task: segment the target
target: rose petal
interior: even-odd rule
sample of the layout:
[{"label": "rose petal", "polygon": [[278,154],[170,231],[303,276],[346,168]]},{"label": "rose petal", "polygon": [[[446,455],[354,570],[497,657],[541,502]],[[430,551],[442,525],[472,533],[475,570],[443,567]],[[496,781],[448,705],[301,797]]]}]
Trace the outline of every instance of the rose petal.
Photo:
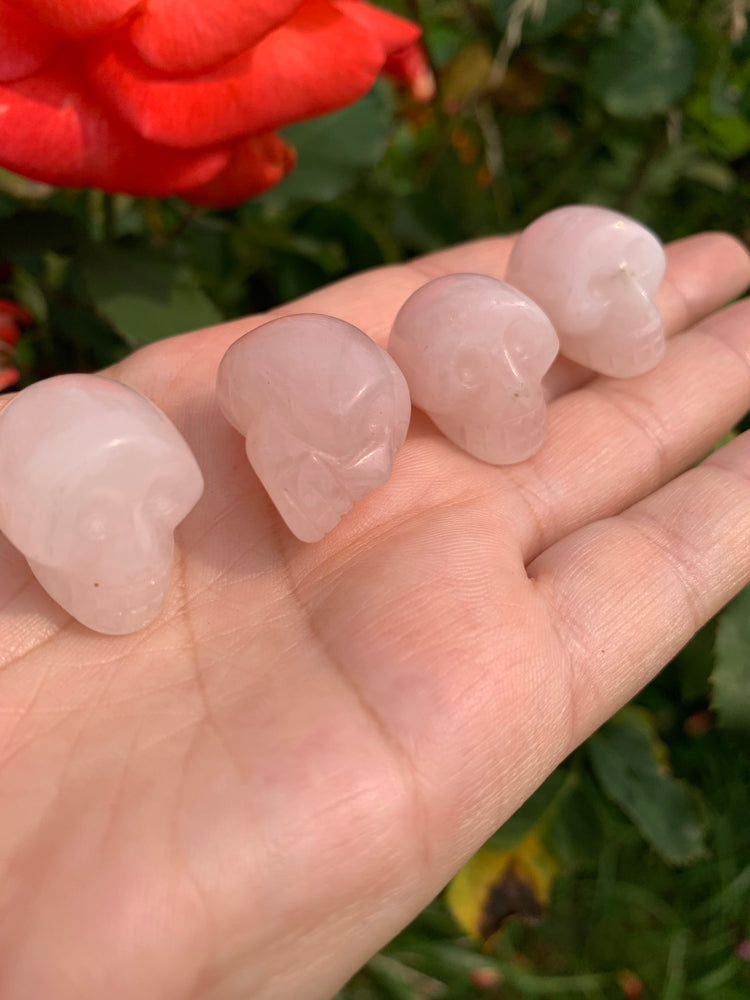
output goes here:
[{"label": "rose petal", "polygon": [[35,72],[43,66],[52,54],[59,43],[59,37],[4,0],[0,0],[0,82],[6,82],[18,79]]},{"label": "rose petal", "polygon": [[83,98],[61,80],[58,73],[48,70],[10,85],[0,85],[0,132],[3,137],[0,147],[0,164],[25,176],[54,183],[69,184],[83,183],[84,143],[79,108]]},{"label": "rose petal", "polygon": [[6,0],[10,5],[23,10],[29,17],[36,18],[46,26],[67,37],[78,38],[87,36],[116,25],[144,0]]},{"label": "rose petal", "polygon": [[0,164],[27,177],[60,186],[94,186],[105,190],[157,196],[167,195],[208,181],[226,165],[228,153],[221,149],[176,150],[146,142],[124,123],[116,119],[91,101],[86,91],[85,80],[58,58],[41,72],[10,85],[0,85]]},{"label": "rose petal", "polygon": [[2,368],[2,359],[0,359],[0,391],[4,390],[17,383],[20,378],[20,373],[18,369],[14,367]]},{"label": "rose petal", "polygon": [[427,103],[435,97],[436,89],[436,81],[422,47],[418,42],[391,53],[388,57],[383,68],[384,72],[407,86],[413,99],[420,102]]},{"label": "rose petal", "polygon": [[89,165],[90,177],[86,186],[94,186],[110,192],[125,193],[145,197],[159,198],[177,195],[209,181],[224,168],[228,157],[226,148],[217,146],[191,150],[181,150],[144,140],[124,123],[110,121],[110,156],[102,156],[100,164],[94,161]]},{"label": "rose petal", "polygon": [[240,140],[231,148],[227,166],[207,184],[182,192],[181,197],[192,203],[220,207],[233,206],[274,186],[293,168],[296,162],[296,151],[278,135],[272,133]]},{"label": "rose petal", "polygon": [[188,79],[170,78],[156,72],[139,58],[128,42],[115,38],[91,43],[87,70],[104,98],[146,139],[185,148],[230,140],[242,135],[265,133],[297,120],[319,115],[350,103],[369,90],[385,60],[381,44],[371,34],[333,7],[329,0],[309,0],[281,27],[267,35],[257,46],[209,73]]},{"label": "rose petal", "polygon": [[128,26],[129,37],[142,59],[153,67],[166,72],[190,74],[204,71],[254,45],[269,32],[284,23],[305,0],[213,0],[209,4],[187,0],[149,0],[148,4]]},{"label": "rose petal", "polygon": [[392,52],[414,43],[421,37],[422,32],[419,25],[361,0],[332,0],[335,7],[348,17],[362,26],[378,39],[387,55]]},{"label": "rose petal", "polygon": [[[17,302],[10,299],[0,298],[0,326],[10,323],[15,328],[17,324],[27,325],[33,321],[33,318],[27,309]],[[10,342],[3,334],[2,330],[0,330],[0,339],[4,339],[8,343]],[[18,332],[16,330],[16,340],[18,336]]]},{"label": "rose petal", "polygon": [[408,86],[414,99],[427,102],[435,96],[435,80],[422,47],[419,42],[422,32],[419,26],[392,13],[358,0],[333,0],[337,9],[364,27],[379,39],[387,56],[383,69],[387,73]]},{"label": "rose petal", "polygon": [[20,333],[17,325],[9,319],[6,319],[0,316],[0,358],[5,351],[5,345],[14,345],[18,340]]}]

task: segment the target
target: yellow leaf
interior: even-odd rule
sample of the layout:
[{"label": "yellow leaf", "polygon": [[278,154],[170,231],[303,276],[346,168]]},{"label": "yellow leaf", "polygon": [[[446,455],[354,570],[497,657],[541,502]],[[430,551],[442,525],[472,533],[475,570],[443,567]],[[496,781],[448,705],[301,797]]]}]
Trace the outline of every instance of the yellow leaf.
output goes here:
[{"label": "yellow leaf", "polygon": [[487,84],[493,63],[493,53],[484,41],[474,41],[469,43],[460,50],[443,72],[441,89],[444,103],[448,109],[455,110],[462,106],[467,100],[484,90]]},{"label": "yellow leaf", "polygon": [[480,940],[487,941],[501,930],[507,920],[514,917],[532,922],[538,921],[548,904],[551,885],[558,871],[557,863],[544,846],[537,832],[533,830],[512,848],[501,850],[486,845],[459,871],[446,890],[446,902],[457,923],[467,932]]}]

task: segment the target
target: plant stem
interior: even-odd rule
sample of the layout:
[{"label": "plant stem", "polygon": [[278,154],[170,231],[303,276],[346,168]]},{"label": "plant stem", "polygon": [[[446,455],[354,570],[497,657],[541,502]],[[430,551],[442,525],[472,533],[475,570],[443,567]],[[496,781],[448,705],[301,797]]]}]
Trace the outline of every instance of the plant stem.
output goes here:
[{"label": "plant stem", "polygon": [[116,239],[117,221],[117,216],[115,200],[115,195],[104,192],[102,208],[103,210],[103,222],[104,238],[106,242],[112,242]]},{"label": "plant stem", "polygon": [[650,172],[653,164],[668,145],[665,123],[660,119],[658,123],[651,131],[643,145],[642,149],[629,181],[618,202],[617,208],[624,213],[629,213],[638,199],[647,189]]}]

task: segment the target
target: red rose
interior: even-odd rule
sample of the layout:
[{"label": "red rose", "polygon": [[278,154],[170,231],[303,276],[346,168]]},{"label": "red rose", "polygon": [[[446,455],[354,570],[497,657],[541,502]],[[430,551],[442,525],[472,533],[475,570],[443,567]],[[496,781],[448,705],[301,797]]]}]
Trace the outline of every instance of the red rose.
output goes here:
[{"label": "red rose", "polygon": [[0,391],[16,383],[19,377],[19,372],[12,363],[13,359],[13,348],[20,334],[19,325],[24,325],[31,322],[32,318],[26,309],[12,300],[0,298]]},{"label": "red rose", "polygon": [[273,186],[293,167],[295,151],[274,132],[276,128],[342,107],[366,93],[382,69],[407,82],[418,99],[431,97],[431,78],[418,42],[418,26],[360,0],[0,0],[0,165],[31,178],[62,186],[86,186],[155,197],[177,194],[194,203],[231,205]]}]

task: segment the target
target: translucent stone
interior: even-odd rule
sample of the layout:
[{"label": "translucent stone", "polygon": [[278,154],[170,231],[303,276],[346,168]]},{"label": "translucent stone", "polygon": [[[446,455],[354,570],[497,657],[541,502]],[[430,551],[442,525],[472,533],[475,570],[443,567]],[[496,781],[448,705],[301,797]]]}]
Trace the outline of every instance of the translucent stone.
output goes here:
[{"label": "translucent stone", "polygon": [[539,307],[521,292],[491,277],[474,274],[452,274],[430,281],[415,292],[398,312],[387,347],[406,377],[413,403],[425,412],[448,438],[478,459],[494,464],[511,464],[528,458],[540,448],[546,431],[546,409],[541,382],[558,352],[558,340],[552,325]]},{"label": "translucent stone", "polygon": [[173,559],[173,531],[203,494],[203,480],[195,458],[174,425],[149,400],[122,384],[94,375],[59,375],[24,389],[0,414],[0,529],[25,556],[36,578],[54,600],[85,626],[110,635],[138,631],[158,616],[170,584]]},{"label": "translucent stone", "polygon": [[579,205],[552,210],[528,226],[518,238],[508,264],[506,280],[536,301],[548,315],[559,334],[561,354],[600,373],[617,377],[635,376],[654,368],[665,352],[665,337],[662,319],[653,299],[665,271],[665,253],[657,236],[637,222],[612,210],[591,206]]},{"label": "translucent stone", "polygon": [[412,408],[405,379],[389,356],[359,329],[341,320],[317,314],[301,314],[273,320],[243,336],[230,347],[220,365],[217,382],[217,400],[230,423],[245,436],[247,458],[288,527],[301,541],[314,542],[324,537],[356,501],[385,483],[391,475],[394,459],[405,438]]}]

